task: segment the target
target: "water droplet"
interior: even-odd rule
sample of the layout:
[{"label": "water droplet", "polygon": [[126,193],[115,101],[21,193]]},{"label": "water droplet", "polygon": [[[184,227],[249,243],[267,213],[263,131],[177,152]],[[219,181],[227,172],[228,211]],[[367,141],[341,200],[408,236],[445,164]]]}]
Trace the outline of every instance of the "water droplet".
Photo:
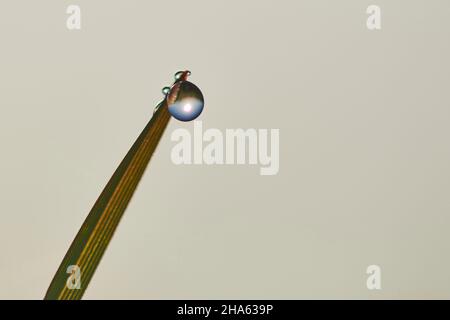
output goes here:
[{"label": "water droplet", "polygon": [[174,77],[176,81],[180,80],[180,79],[184,72],[187,72],[187,76],[191,75],[191,72],[189,71],[179,71],[175,73]]},{"label": "water droplet", "polygon": [[170,93],[167,97],[167,101],[168,109],[172,116],[178,120],[183,121],[191,121],[197,118],[201,113],[203,109],[204,105],[204,100],[203,95],[199,88],[191,82],[187,81],[179,81],[172,86]]},{"label": "water droplet", "polygon": [[154,109],[153,114],[155,114],[163,103],[161,101]]},{"label": "water droplet", "polygon": [[164,87],[162,90],[163,95],[167,96],[166,95],[170,92],[170,87]]}]

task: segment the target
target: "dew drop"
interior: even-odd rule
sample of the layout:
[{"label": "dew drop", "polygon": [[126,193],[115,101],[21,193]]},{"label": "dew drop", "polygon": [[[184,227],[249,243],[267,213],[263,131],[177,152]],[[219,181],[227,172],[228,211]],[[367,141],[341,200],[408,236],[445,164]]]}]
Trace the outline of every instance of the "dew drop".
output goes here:
[{"label": "dew drop", "polygon": [[204,105],[204,100],[203,95],[199,88],[191,82],[187,81],[179,81],[172,86],[170,93],[167,97],[167,101],[168,109],[171,115],[178,120],[183,121],[191,121],[197,118],[201,113],[203,109]]},{"label": "dew drop", "polygon": [[161,102],[154,108],[153,113],[154,114],[155,114],[161,106],[162,104],[162,102]]},{"label": "dew drop", "polygon": [[184,72],[187,72],[187,76],[191,75],[191,72],[189,71],[179,71],[175,73],[174,77],[176,81],[180,80],[180,79]]},{"label": "dew drop", "polygon": [[164,87],[162,90],[163,95],[167,96],[166,95],[170,92],[170,87]]}]

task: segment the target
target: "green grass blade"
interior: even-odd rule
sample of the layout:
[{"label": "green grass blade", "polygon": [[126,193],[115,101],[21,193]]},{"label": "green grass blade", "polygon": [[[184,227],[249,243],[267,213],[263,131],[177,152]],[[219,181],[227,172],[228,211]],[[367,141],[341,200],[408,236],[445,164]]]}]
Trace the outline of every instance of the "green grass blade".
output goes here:
[{"label": "green grass blade", "polygon": [[[48,289],[44,299],[73,300],[81,299],[106,249],[149,161],[167,125],[170,118],[166,102],[162,103],[118,167],[94,205],[71,245],[56,273]],[[78,266],[81,273],[80,289],[70,289],[66,284],[70,276],[67,272],[69,266]]]}]

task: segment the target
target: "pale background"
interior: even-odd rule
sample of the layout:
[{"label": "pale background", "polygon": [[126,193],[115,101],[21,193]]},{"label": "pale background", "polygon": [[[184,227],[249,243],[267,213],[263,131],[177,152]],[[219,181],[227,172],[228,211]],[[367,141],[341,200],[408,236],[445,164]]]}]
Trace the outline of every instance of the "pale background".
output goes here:
[{"label": "pale background", "polygon": [[[3,0],[0,5],[0,195],[0,298],[42,298],[65,252],[104,185],[150,117],[154,106],[162,98],[161,87],[172,83],[172,73],[186,67],[192,71],[191,80],[201,88],[207,102],[201,118],[204,128],[280,128],[280,173],[275,176],[260,176],[257,166],[174,166],[170,160],[170,132],[179,127],[193,128],[173,119],[86,293],[85,299],[256,298],[450,298],[450,124],[450,25],[448,0],[418,1],[317,1],[240,1],[113,1],[109,0],[37,1]],[[372,3],[382,6],[382,31],[366,30],[366,7]],[[366,287],[366,266],[377,263],[382,268],[382,291],[369,291]],[[77,3],[82,9],[82,31],[66,30],[66,7]]]}]

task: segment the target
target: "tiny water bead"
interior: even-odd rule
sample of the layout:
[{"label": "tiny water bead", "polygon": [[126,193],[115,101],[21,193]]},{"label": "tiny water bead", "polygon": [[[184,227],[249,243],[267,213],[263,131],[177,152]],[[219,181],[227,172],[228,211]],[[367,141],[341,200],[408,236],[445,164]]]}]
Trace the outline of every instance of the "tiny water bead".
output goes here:
[{"label": "tiny water bead", "polygon": [[204,101],[203,94],[197,86],[190,82],[181,80],[175,83],[170,90],[170,92],[166,98],[169,111],[172,116],[178,120],[183,121],[191,121],[197,118],[201,113],[203,109],[204,105]]},{"label": "tiny water bead", "polygon": [[164,87],[162,90],[163,95],[166,96],[170,91],[170,87]]},{"label": "tiny water bead", "polygon": [[[171,88],[167,86],[162,88],[162,92],[165,98],[169,93]],[[157,111],[160,107],[162,104],[162,102],[160,102],[154,109],[153,114],[157,112]]]},{"label": "tiny water bead", "polygon": [[162,104],[163,106],[163,102],[161,102],[154,108],[153,113],[154,114],[155,114],[161,106]]},{"label": "tiny water bead", "polygon": [[176,81],[180,80],[181,79],[183,75],[188,76],[192,75],[191,74],[191,72],[187,70],[188,71],[179,71],[175,73],[174,77]]}]

